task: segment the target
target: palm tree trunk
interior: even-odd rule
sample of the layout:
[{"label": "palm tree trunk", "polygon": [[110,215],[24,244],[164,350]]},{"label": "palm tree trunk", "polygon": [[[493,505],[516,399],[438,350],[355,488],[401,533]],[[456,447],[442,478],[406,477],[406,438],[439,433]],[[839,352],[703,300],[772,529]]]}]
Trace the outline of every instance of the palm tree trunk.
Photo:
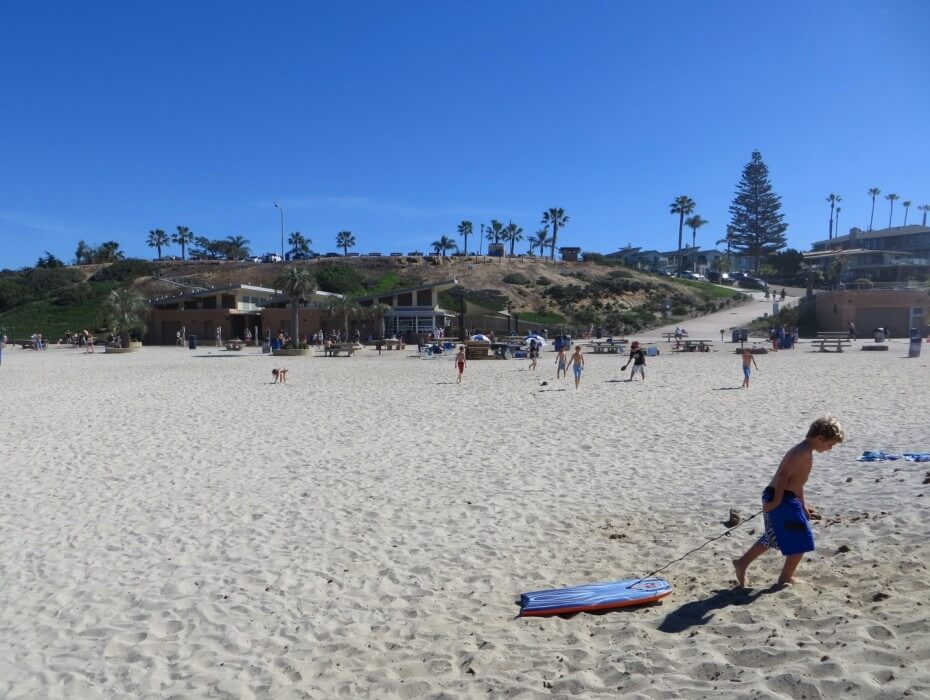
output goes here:
[{"label": "palm tree trunk", "polygon": [[299,341],[299,328],[298,301],[296,298],[292,300],[292,342],[296,348]]},{"label": "palm tree trunk", "polygon": [[554,262],[554,257],[556,241],[557,237],[558,226],[557,222],[553,219],[553,236],[551,246],[550,260]]},{"label": "palm tree trunk", "polygon": [[692,236],[692,272],[696,272],[696,229],[693,229]]},{"label": "palm tree trunk", "polygon": [[905,215],[903,225],[906,226],[907,219],[908,213],[908,207],[905,207]]},{"label": "palm tree trunk", "polygon": [[680,211],[680,219],[678,241],[678,257],[677,272],[680,274],[682,271],[682,256],[681,252],[682,248],[682,240],[684,220],[684,211]]},{"label": "palm tree trunk", "polygon": [[875,196],[873,196],[872,199],[872,204],[869,229],[871,231],[873,228],[874,212],[875,200]]},{"label": "palm tree trunk", "polygon": [[893,208],[894,200],[890,200],[890,205],[889,222],[888,226],[890,229],[892,224]]}]

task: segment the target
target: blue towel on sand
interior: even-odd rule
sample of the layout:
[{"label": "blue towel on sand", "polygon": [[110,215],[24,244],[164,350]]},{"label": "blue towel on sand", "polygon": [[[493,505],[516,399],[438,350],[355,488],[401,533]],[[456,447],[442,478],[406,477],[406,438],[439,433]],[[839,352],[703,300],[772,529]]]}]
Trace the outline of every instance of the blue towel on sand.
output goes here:
[{"label": "blue towel on sand", "polygon": [[899,454],[881,451],[864,451],[857,461],[877,462],[888,461],[892,461],[902,459],[913,462],[930,462],[930,453],[926,452],[907,452]]}]

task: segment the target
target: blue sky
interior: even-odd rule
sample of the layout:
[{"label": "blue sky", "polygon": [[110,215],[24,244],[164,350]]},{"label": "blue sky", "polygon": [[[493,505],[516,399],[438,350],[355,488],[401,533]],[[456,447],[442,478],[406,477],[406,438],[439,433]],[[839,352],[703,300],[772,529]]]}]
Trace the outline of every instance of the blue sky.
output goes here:
[{"label": "blue sky", "polygon": [[[561,205],[571,218],[559,242],[606,253],[628,243],[669,250],[677,245],[677,220],[667,209],[676,195],[689,194],[708,223],[697,242],[709,247],[724,234],[735,185],[754,148],[761,151],[784,207],[789,245],[802,249],[827,235],[830,192],[843,196],[840,229],[868,225],[871,186],[913,201],[908,223],[919,222],[918,205],[930,203],[930,3],[920,0],[821,2],[549,2],[545,1],[313,2],[36,2],[0,3],[0,155],[0,268],[30,265],[46,250],[70,261],[80,238],[93,245],[115,239],[130,256],[154,257],[144,243],[148,230],[183,225],[211,239],[243,234],[256,254],[280,249],[278,200],[285,208],[285,232],[301,231],[319,252],[334,251],[337,231],[352,230],[361,252],[425,250],[443,234],[454,237],[458,221],[513,220],[532,235],[545,208]],[[888,201],[876,205],[875,227],[888,224]],[[894,224],[904,216],[898,201]]]}]

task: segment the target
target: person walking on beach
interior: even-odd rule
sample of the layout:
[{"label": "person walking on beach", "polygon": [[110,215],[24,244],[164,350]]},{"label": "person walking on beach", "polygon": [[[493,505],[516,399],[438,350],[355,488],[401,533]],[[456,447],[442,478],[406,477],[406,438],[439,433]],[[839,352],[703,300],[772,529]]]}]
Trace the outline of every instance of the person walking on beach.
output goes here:
[{"label": "person walking on beach", "polygon": [[620,370],[625,371],[630,362],[633,361],[633,367],[628,381],[632,382],[636,374],[639,373],[643,381],[645,381],[645,376],[646,354],[644,350],[640,345],[638,341],[632,341],[629,358],[627,362]]},{"label": "person walking on beach", "polygon": [[749,388],[751,368],[752,365],[758,370],[758,366],[749,348],[744,347],[742,357],[742,366],[744,379],[741,388]]},{"label": "person walking on beach", "polygon": [[762,493],[762,508],[764,516],[764,534],[738,559],[732,560],[739,588],[746,585],[746,573],[750,564],[769,549],[777,547],[786,558],[777,583],[782,585],[799,583],[794,574],[805,553],[815,550],[814,538],[810,523],[810,514],[805,500],[804,489],[813,465],[812,458],[814,452],[827,452],[844,440],[844,430],[837,420],[831,416],[825,416],[816,419],[811,425],[804,440],[790,449],[785,455],[770,483]]},{"label": "person walking on beach", "polygon": [[556,360],[557,368],[557,378],[563,378],[567,377],[567,359],[564,347],[560,345],[558,349]]},{"label": "person walking on beach", "polygon": [[222,330],[221,326],[217,326],[215,330],[216,343],[216,347],[222,347]]},{"label": "person walking on beach", "polygon": [[455,360],[457,371],[457,378],[456,383],[459,384],[462,382],[463,374],[466,364],[465,346],[460,346],[458,354],[456,356]]},{"label": "person walking on beach", "polygon": [[86,329],[82,332],[85,340],[85,354],[90,353],[90,354],[94,353],[94,338]]},{"label": "person walking on beach", "polygon": [[856,328],[854,322],[849,322],[848,327],[848,340],[854,341],[857,340]]},{"label": "person walking on beach", "polygon": [[576,391],[579,387],[581,377],[584,367],[584,358],[583,358],[580,345],[577,345],[574,352],[569,360],[568,366],[573,369],[575,385]]},{"label": "person walking on beach", "polygon": [[529,357],[531,361],[529,369],[535,370],[537,366],[538,352],[539,345],[535,339],[531,339],[529,345]]}]

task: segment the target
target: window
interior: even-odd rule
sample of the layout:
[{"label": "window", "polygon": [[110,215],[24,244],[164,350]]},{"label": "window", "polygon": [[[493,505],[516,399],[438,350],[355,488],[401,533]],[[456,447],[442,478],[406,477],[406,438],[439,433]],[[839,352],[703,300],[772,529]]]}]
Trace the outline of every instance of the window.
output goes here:
[{"label": "window", "polygon": [[397,305],[402,307],[406,306],[407,307],[413,306],[413,297],[412,293],[404,293],[398,295],[397,299],[398,299]]},{"label": "window", "polygon": [[417,306],[432,307],[432,290],[421,290],[417,292]]}]

